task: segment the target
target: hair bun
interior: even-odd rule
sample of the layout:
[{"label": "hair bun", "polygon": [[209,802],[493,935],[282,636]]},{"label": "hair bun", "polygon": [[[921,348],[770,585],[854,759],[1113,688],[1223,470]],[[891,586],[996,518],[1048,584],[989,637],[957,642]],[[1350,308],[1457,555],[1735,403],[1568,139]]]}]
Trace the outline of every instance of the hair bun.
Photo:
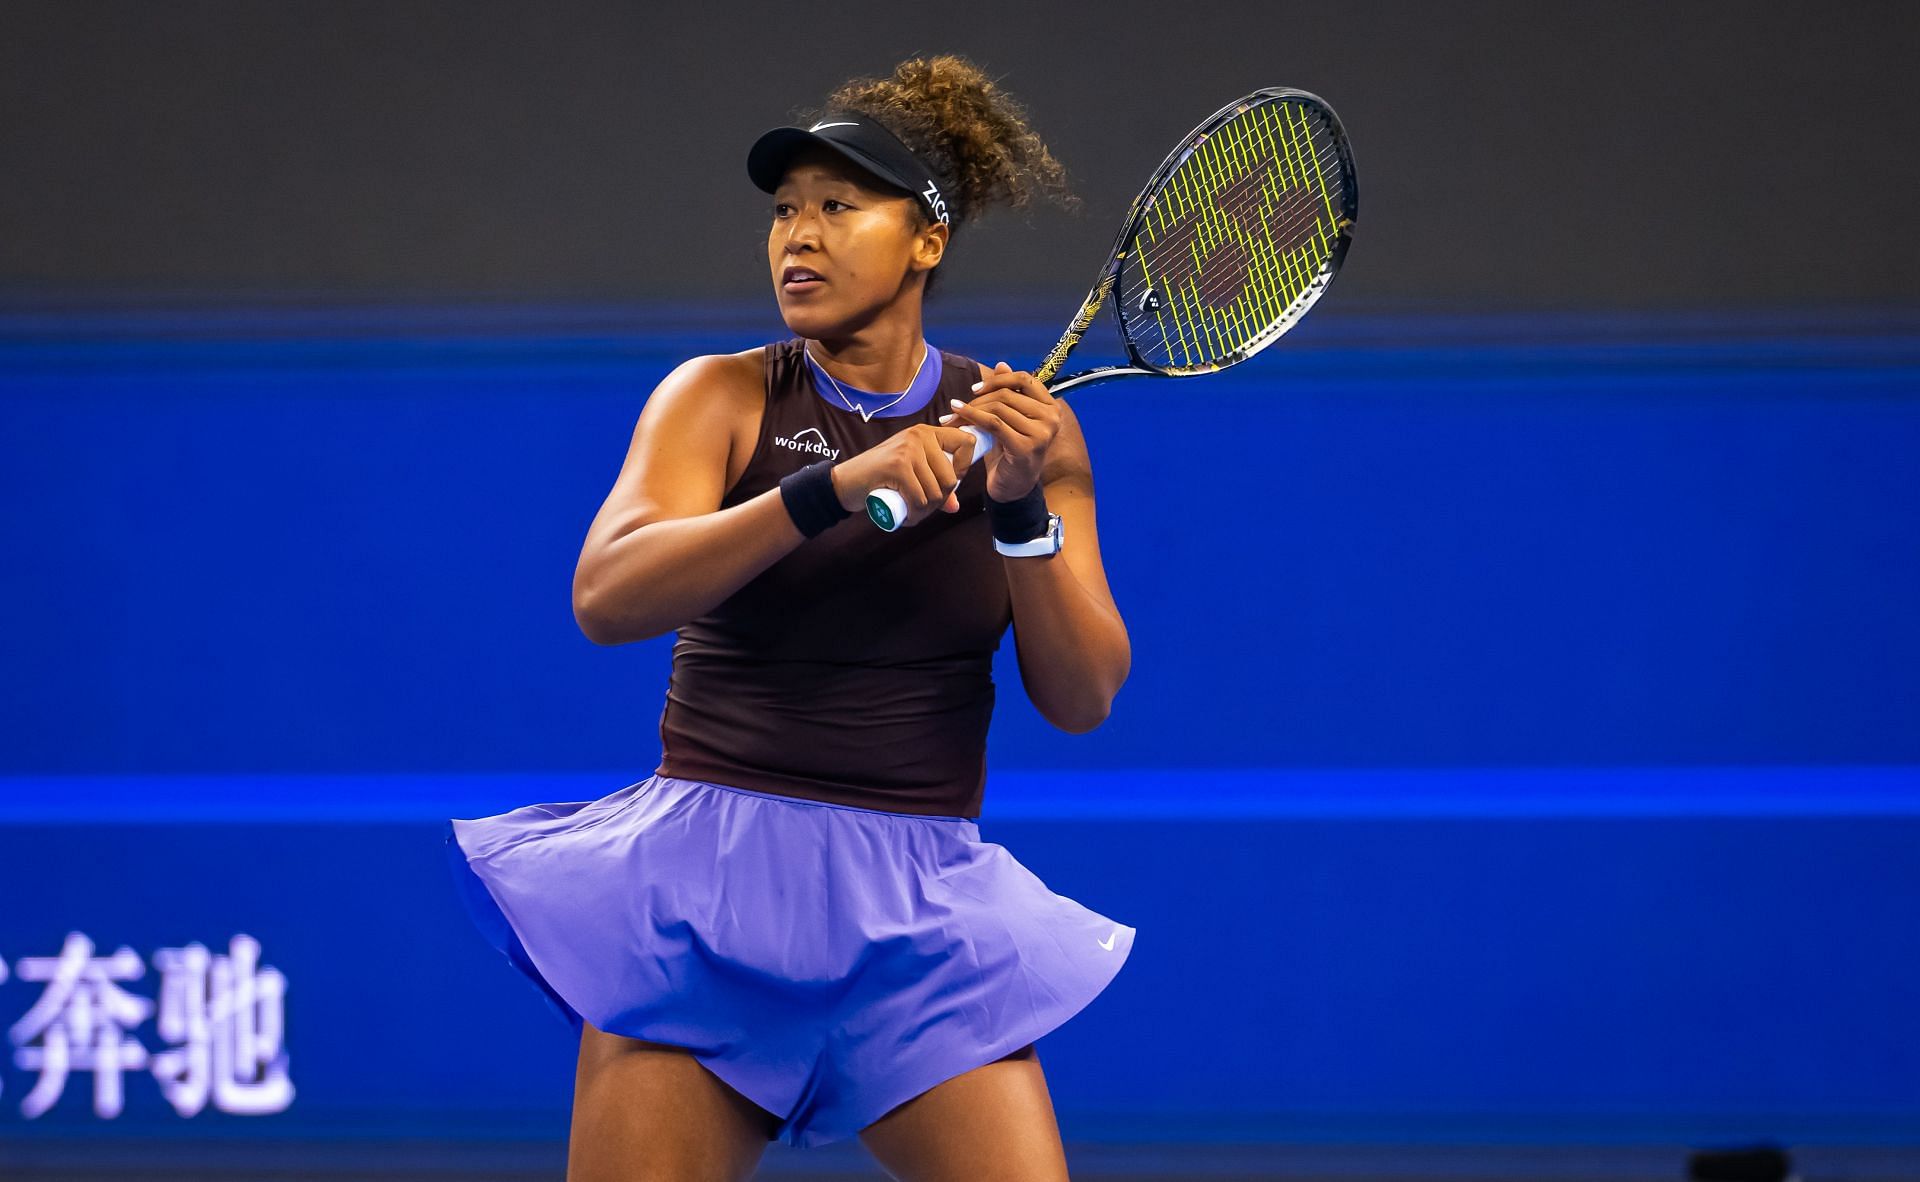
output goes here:
[{"label": "hair bun", "polygon": [[1069,210],[1079,204],[1067,185],[1066,171],[1028,124],[1025,109],[968,60],[954,54],[915,58],[899,63],[890,77],[853,79],[832,92],[825,109],[854,111],[878,120],[954,184],[948,197],[953,227],[996,203],[1023,208],[1039,195]]}]

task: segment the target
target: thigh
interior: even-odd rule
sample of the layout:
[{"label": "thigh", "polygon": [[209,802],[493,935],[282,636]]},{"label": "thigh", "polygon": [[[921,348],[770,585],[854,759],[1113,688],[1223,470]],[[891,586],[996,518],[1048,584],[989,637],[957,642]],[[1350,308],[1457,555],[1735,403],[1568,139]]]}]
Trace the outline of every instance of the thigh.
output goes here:
[{"label": "thigh", "polygon": [[568,1155],[567,1182],[735,1182],[750,1177],[779,1121],[723,1082],[684,1049],[607,1034],[587,1022],[581,1037]]},{"label": "thigh", "polygon": [[1068,1176],[1063,1148],[1036,1048],[1030,1045],[1008,1056],[950,1079],[888,1112],[860,1133],[861,1141],[897,1182],[1066,1182]]}]

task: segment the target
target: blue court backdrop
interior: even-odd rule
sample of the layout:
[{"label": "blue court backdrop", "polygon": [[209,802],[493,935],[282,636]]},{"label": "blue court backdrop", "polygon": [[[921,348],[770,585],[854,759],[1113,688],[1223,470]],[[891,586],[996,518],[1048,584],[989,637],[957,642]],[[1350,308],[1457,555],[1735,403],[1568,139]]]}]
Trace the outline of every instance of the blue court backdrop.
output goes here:
[{"label": "blue court backdrop", "polygon": [[[1103,556],[1133,640],[1133,673],[1102,728],[1079,737],[1052,730],[1024,700],[1011,641],[1002,643],[983,830],[1058,890],[1140,930],[1133,956],[1109,991],[1040,1045],[1065,1133],[1075,1139],[1652,1141],[1752,1137],[1899,1144],[1920,1138],[1920,317],[1896,308],[1819,313],[1469,315],[1321,313],[1255,361],[1211,380],[1120,383],[1071,395],[1094,459]],[[784,336],[770,314],[727,307],[297,307],[8,315],[0,330],[0,1024],[0,1137],[564,1137],[575,1046],[536,990],[483,942],[454,894],[441,847],[447,818],[602,796],[652,771],[672,638],[599,649],[571,621],[572,565],[650,388],[679,359]],[[929,336],[943,348],[1026,365],[1054,338],[1061,309],[934,305]]]}]

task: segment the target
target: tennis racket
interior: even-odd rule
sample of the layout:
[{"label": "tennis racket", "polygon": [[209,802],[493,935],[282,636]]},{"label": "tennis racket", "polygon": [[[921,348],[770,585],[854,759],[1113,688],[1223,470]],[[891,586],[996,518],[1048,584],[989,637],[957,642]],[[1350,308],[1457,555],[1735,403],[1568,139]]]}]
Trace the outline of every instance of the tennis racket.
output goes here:
[{"label": "tennis racket", "polygon": [[[1252,357],[1297,324],[1323,293],[1343,263],[1358,210],[1352,150],[1335,111],[1317,95],[1292,88],[1267,88],[1237,99],[1195,127],[1159,166],[1132,204],[1108,259],[1076,316],[1033,374],[1054,394],[1128,376],[1185,377],[1217,372]],[[1053,380],[1100,312],[1111,301],[1127,363],[1093,366]],[[895,490],[880,487],[866,496],[867,515],[883,530],[896,530],[906,517],[905,502]],[[992,435],[968,425],[976,440],[975,459],[989,451]]]}]

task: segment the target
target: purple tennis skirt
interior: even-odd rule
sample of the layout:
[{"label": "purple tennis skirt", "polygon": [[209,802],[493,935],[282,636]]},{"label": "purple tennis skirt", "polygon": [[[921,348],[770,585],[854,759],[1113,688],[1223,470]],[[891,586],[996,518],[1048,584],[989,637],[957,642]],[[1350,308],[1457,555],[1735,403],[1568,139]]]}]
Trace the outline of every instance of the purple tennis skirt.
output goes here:
[{"label": "purple tennis skirt", "polygon": [[800,1148],[850,1137],[896,1106],[947,1079],[1016,1051],[1069,1020],[1109,984],[1131,951],[1136,930],[1058,895],[966,818],[913,815],[824,803],[657,774],[592,802],[528,805],[498,816],[450,821],[446,848],[462,893],[485,936],[532,981],[577,1032],[584,1020],[609,1033],[685,1047],[732,1088],[782,1120],[777,1139]]}]

